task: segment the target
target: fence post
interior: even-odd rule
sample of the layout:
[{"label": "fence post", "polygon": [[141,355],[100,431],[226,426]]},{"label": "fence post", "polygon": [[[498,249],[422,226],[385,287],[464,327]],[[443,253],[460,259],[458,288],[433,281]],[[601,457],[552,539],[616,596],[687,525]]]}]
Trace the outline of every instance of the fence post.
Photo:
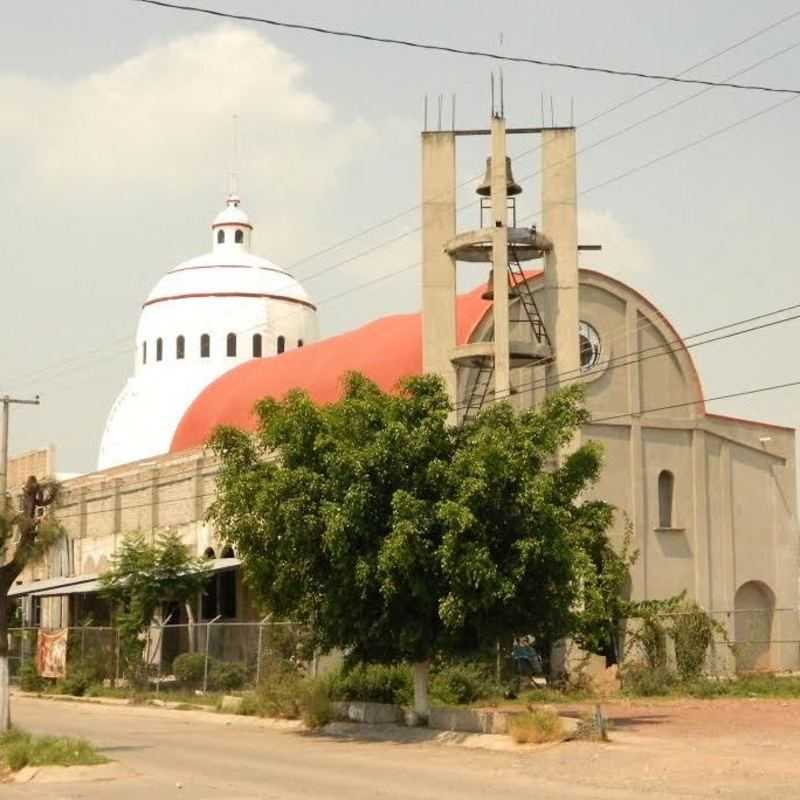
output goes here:
[{"label": "fence post", "polygon": [[207,623],[206,631],[205,654],[204,673],[203,688],[203,692],[205,695],[207,691],[208,675],[209,647],[211,627],[216,621],[220,619],[221,615],[218,615]]},{"label": "fence post", "polygon": [[257,656],[256,681],[256,685],[258,685],[260,681],[261,670],[262,652],[263,627],[271,615],[268,615],[260,621],[258,633]]}]

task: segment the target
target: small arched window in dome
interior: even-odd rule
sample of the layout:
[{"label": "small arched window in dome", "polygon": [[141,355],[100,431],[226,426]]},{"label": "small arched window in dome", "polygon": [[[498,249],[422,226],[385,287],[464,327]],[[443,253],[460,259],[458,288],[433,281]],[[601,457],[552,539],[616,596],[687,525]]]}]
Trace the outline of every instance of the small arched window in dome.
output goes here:
[{"label": "small arched window in dome", "polygon": [[147,341],[143,341],[142,346],[142,363],[145,364],[147,363]]},{"label": "small arched window in dome", "polygon": [[209,546],[205,550],[203,555],[204,559],[208,560],[215,559],[216,556],[213,548]]},{"label": "small arched window in dome", "polygon": [[202,334],[200,341],[200,352],[201,358],[210,358],[210,338],[208,334]]},{"label": "small arched window in dome", "polygon": [[304,347],[304,343],[303,339],[298,339],[297,343],[297,347],[300,348]]},{"label": "small arched window in dome", "polygon": [[238,228],[235,232],[235,243],[238,244],[242,244],[244,240],[244,234],[243,230],[239,229]]},{"label": "small arched window in dome", "polygon": [[252,336],[252,356],[255,358],[262,358],[262,334],[257,333]]},{"label": "small arched window in dome", "polygon": [[162,361],[163,357],[163,340],[159,337],[156,342],[156,361]]},{"label": "small arched window in dome", "polygon": [[277,353],[282,354],[285,350],[285,337],[281,335],[277,337]]},{"label": "small arched window in dome", "polygon": [[226,353],[228,357],[236,357],[237,353],[237,338],[235,333],[229,333],[226,338]]},{"label": "small arched window in dome", "polygon": [[176,340],[176,359],[181,360],[185,358],[185,339],[183,335],[179,335]]},{"label": "small arched window in dome", "polygon": [[222,550],[221,554],[221,558],[235,558],[235,554],[234,550],[231,545],[226,545]]},{"label": "small arched window in dome", "polygon": [[217,242],[221,244],[224,243],[225,239],[225,233],[223,229],[219,229],[217,233]]}]

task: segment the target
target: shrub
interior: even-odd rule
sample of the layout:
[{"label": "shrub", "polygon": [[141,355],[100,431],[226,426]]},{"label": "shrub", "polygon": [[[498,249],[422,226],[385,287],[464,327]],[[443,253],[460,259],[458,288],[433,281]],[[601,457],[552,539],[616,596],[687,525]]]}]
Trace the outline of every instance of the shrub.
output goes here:
[{"label": "shrub", "polygon": [[563,736],[563,727],[560,719],[556,712],[551,709],[532,709],[528,712],[511,717],[509,721],[509,733],[514,742],[518,744],[531,743],[541,743],[561,740]]},{"label": "shrub", "polygon": [[246,706],[248,710],[253,710],[256,715],[294,719],[300,715],[300,703],[301,685],[303,678],[301,672],[292,664],[282,659],[269,656],[262,660],[262,668],[260,680],[255,689],[252,701],[247,701]]},{"label": "shrub", "polygon": [[652,696],[668,694],[675,685],[676,681],[675,677],[666,666],[654,667],[639,663],[626,666],[621,673],[623,690],[628,694],[643,696]]},{"label": "shrub", "polygon": [[209,684],[215,689],[223,691],[231,691],[241,689],[247,681],[248,677],[248,671],[244,663],[237,662],[217,662],[209,670]]},{"label": "shrub", "polygon": [[674,640],[677,671],[682,680],[690,681],[699,677],[703,669],[708,649],[712,643],[715,623],[707,613],[695,605],[691,605],[683,612],[677,615],[673,624],[672,635]]},{"label": "shrub", "polygon": [[20,689],[27,692],[38,692],[43,690],[46,685],[46,681],[39,675],[35,665],[32,661],[27,661],[22,664],[18,672],[18,677]]},{"label": "shrub", "polygon": [[430,692],[432,698],[446,705],[457,705],[468,704],[492,694],[494,687],[493,682],[486,670],[477,664],[464,663],[447,665],[432,674]]},{"label": "shrub", "polygon": [[323,727],[331,721],[333,714],[330,698],[330,682],[321,678],[306,679],[300,687],[300,699],[301,719],[306,726],[313,730]]},{"label": "shrub", "polygon": [[346,667],[330,676],[330,697],[335,700],[350,701],[362,701],[406,705],[410,703],[413,692],[413,684],[411,670],[407,665],[358,664],[350,667]]},{"label": "shrub", "polygon": [[[205,655],[201,653],[185,653],[176,657],[173,662],[173,672],[177,681],[191,687],[197,687],[202,686],[205,674]],[[215,661],[209,659],[208,669],[210,675],[216,667]]]},{"label": "shrub", "polygon": [[75,696],[79,697],[85,695],[87,691],[95,682],[93,673],[89,670],[79,667],[68,669],[66,677],[60,680],[56,685],[57,692],[61,694]]}]

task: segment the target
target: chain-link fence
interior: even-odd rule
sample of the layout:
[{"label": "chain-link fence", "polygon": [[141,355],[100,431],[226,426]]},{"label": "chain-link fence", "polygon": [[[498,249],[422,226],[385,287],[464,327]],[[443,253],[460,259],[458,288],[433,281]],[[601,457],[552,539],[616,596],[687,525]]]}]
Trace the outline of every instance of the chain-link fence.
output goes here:
[{"label": "chain-link fence", "polygon": [[[62,666],[65,676],[82,672],[95,682],[113,686],[129,683],[146,684],[157,691],[176,682],[176,665],[188,683],[202,690],[233,688],[257,682],[266,662],[275,660],[300,666],[312,674],[316,672],[318,660],[307,653],[303,628],[291,623],[265,621],[258,623],[237,623],[214,621],[192,624],[154,624],[133,643],[127,642],[120,629],[109,627],[71,627],[67,629],[67,647]],[[17,681],[25,665],[36,665],[39,634],[53,632],[38,628],[14,628],[9,631],[9,664],[12,681]]]}]

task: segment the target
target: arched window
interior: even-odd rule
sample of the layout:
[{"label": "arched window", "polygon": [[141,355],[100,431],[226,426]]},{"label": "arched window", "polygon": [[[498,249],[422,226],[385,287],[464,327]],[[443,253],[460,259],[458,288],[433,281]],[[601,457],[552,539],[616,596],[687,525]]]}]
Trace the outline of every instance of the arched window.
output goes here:
[{"label": "arched window", "polygon": [[257,333],[252,336],[252,356],[255,358],[262,358],[262,334]]},{"label": "arched window", "polygon": [[221,552],[221,558],[234,558],[235,556],[234,550],[231,545],[226,545]]},{"label": "arched window", "polygon": [[176,359],[181,360],[185,358],[185,339],[183,335],[179,335],[176,340]]},{"label": "arched window", "polygon": [[217,233],[217,242],[221,244],[222,243],[224,243],[225,239],[225,233],[223,229],[219,229]]},{"label": "arched window", "polygon": [[201,358],[206,358],[210,357],[210,338],[208,334],[202,334],[200,341],[200,352]]},{"label": "arched window", "polygon": [[244,239],[244,233],[241,229],[237,229],[235,232],[235,243],[240,244],[242,244]]},{"label": "arched window", "polygon": [[661,528],[669,528],[673,527],[674,477],[671,471],[666,470],[662,470],[658,477],[659,526]]},{"label": "arched window", "polygon": [[145,364],[147,363],[147,343],[145,340],[142,344],[142,363]]},{"label": "arched window", "polygon": [[237,338],[235,333],[229,333],[226,338],[226,353],[228,357],[235,357],[237,354]]},{"label": "arched window", "polygon": [[303,339],[298,339],[297,343],[297,347],[300,348],[302,348],[304,344],[304,343]]},{"label": "arched window", "polygon": [[156,360],[160,362],[163,358],[163,342],[162,338],[158,338],[156,342]]},{"label": "arched window", "polygon": [[285,336],[277,336],[277,353],[282,354],[285,350]]},{"label": "arched window", "polygon": [[209,546],[205,550],[203,554],[204,559],[209,560],[215,559],[215,552],[213,548]]}]

